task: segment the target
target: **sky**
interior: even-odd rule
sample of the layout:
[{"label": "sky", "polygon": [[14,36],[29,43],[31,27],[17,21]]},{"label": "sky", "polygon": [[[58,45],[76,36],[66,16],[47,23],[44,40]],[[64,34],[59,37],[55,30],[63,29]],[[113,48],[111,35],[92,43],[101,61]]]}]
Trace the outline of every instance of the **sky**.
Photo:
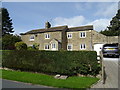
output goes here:
[{"label": "sky", "polygon": [[118,8],[118,2],[3,2],[1,6],[7,8],[8,11],[12,20],[13,25],[14,29],[14,34],[17,34],[24,33],[31,30],[40,29],[45,28],[45,22],[48,21],[50,22],[52,27],[67,25],[69,26],[67,27],[75,27],[89,25],[93,25],[95,30],[99,32],[100,31],[106,29],[107,26],[109,26],[111,19],[116,15]]}]

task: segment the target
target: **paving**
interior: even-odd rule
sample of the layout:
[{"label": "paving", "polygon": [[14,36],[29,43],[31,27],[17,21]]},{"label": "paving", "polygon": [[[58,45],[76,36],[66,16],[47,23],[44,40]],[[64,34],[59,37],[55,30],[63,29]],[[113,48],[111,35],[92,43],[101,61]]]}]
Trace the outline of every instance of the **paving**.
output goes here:
[{"label": "paving", "polygon": [[103,58],[103,64],[105,67],[105,72],[106,80],[105,78],[105,83],[104,85],[102,80],[101,80],[96,84],[91,87],[94,88],[118,88],[118,64],[119,58]]}]

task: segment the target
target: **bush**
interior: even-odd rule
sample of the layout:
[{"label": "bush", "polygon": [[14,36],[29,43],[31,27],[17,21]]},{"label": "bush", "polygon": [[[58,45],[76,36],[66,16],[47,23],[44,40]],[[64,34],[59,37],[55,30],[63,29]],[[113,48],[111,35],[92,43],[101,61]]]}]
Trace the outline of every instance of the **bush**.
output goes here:
[{"label": "bush", "polygon": [[23,50],[27,49],[27,45],[23,42],[16,42],[15,45],[16,49],[19,50]]},{"label": "bush", "polygon": [[30,46],[26,48],[28,49],[26,50],[37,50],[31,46]]},{"label": "bush", "polygon": [[38,50],[39,48],[39,44],[35,43],[34,42],[33,47],[34,49]]},{"label": "bush", "polygon": [[25,50],[19,51],[19,50],[17,51],[4,51],[3,54],[3,60],[2,64],[4,68],[5,67],[13,69],[18,69],[24,71],[29,71],[38,72],[54,74],[74,75],[76,75],[78,73],[85,75],[92,74],[90,75],[94,75],[98,74],[99,70],[97,60],[97,55],[95,51],[33,51]]}]

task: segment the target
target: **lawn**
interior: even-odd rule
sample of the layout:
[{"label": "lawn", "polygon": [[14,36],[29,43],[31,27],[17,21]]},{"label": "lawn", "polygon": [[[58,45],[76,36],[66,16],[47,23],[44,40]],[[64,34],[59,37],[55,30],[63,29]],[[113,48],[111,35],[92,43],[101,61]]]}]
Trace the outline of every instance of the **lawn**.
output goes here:
[{"label": "lawn", "polygon": [[6,70],[2,70],[2,78],[5,79],[18,81],[23,82],[35,84],[37,84],[49,86],[61,88],[89,88],[91,85],[99,80],[98,78],[88,77],[75,77],[77,76],[69,77],[69,78],[65,80],[61,79],[56,79],[52,76],[38,73],[25,72],[15,71]]}]

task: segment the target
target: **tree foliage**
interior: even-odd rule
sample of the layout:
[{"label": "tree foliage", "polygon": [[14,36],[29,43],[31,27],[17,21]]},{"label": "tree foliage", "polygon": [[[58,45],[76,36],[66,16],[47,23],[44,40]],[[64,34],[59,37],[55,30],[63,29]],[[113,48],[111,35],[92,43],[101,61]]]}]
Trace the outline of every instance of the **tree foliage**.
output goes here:
[{"label": "tree foliage", "polygon": [[19,50],[26,50],[27,48],[27,47],[26,43],[22,42],[16,42],[15,45],[16,49]]},{"label": "tree foliage", "polygon": [[6,35],[4,34],[9,34],[14,32],[13,29],[12,23],[12,19],[10,17],[7,9],[6,8],[2,8],[2,36]]},{"label": "tree foliage", "polygon": [[2,39],[2,49],[5,50],[11,50],[15,49],[15,43],[21,41],[21,40],[20,36],[17,35],[7,34],[3,36]]},{"label": "tree foliage", "polygon": [[101,33],[108,36],[116,36],[120,35],[120,8],[117,13],[112,19],[110,22],[110,26],[108,26],[106,30],[99,32]]}]

